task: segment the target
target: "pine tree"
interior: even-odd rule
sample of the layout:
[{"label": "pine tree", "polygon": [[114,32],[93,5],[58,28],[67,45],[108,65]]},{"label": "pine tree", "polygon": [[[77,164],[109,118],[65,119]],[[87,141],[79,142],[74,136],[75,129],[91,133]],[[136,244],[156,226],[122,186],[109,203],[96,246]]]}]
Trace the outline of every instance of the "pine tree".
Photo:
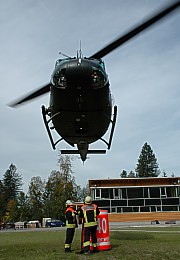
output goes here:
[{"label": "pine tree", "polygon": [[22,175],[17,172],[17,169],[15,165],[13,164],[12,163],[9,167],[9,168],[5,173],[2,180],[4,189],[5,197],[5,198],[8,203],[8,200],[13,199],[15,199],[22,186]]},{"label": "pine tree", "polygon": [[13,220],[15,216],[16,203],[16,199],[19,193],[22,186],[22,175],[17,172],[17,169],[15,165],[13,164],[12,163],[9,167],[9,168],[5,173],[3,177],[2,183],[3,183],[4,202],[3,207],[3,212],[7,217],[8,215],[7,220]]},{"label": "pine tree", "polygon": [[157,162],[157,158],[156,158],[150,145],[147,144],[147,141],[143,146],[139,157],[137,165],[135,170],[137,174],[137,177],[159,177],[157,176],[161,173],[160,172],[159,166]]},{"label": "pine tree", "polygon": [[126,170],[122,170],[121,174],[120,172],[120,177],[123,178],[127,178],[127,171]]},{"label": "pine tree", "polygon": [[136,177],[136,173],[135,175],[134,171],[131,170],[127,176],[129,178],[135,178]]}]

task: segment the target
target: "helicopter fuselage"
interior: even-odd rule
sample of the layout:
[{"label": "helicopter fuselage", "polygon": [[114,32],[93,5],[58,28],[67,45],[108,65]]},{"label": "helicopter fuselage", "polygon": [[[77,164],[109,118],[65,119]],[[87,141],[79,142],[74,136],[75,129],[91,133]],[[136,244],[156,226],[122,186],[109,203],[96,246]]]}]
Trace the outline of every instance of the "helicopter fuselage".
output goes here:
[{"label": "helicopter fuselage", "polygon": [[[98,140],[105,134],[108,129],[110,122],[114,122],[111,120],[112,112],[112,99],[109,87],[109,81],[102,60],[98,60],[85,58],[69,58],[57,61],[51,78],[50,99],[50,105],[48,109],[46,109],[48,115],[53,126],[62,139],[72,146],[76,145],[81,156],[80,150],[85,150],[87,156],[88,150],[88,145]],[[55,148],[55,144],[54,142],[53,148]],[[109,142],[106,142],[109,147]]]}]

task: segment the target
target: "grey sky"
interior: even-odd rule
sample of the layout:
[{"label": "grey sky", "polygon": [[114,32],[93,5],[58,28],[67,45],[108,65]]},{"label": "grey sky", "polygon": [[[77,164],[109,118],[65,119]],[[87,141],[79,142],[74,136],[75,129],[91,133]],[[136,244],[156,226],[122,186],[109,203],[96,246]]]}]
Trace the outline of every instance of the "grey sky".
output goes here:
[{"label": "grey sky", "polygon": [[[23,176],[23,180],[26,186],[32,176],[40,176],[45,180],[52,170],[58,170],[57,161],[59,149],[69,147],[65,142],[60,143],[56,151],[52,150],[41,116],[41,105],[48,106],[49,100],[48,94],[16,109],[9,108],[6,104],[15,99],[50,81],[55,62],[59,57],[59,50],[70,56],[75,56],[81,40],[83,55],[88,57],[113,40],[132,26],[157,9],[169,2],[165,0],[101,0],[97,1],[73,0],[66,1],[58,0],[45,0],[41,1],[31,0],[8,0],[0,2],[0,30],[1,34],[0,49],[1,92],[0,99],[0,120],[1,124],[0,131],[1,141],[0,158],[0,179],[11,163],[16,165],[19,171]],[[118,116],[112,148],[106,155],[91,155],[90,159],[86,161],[84,167],[80,159],[75,160],[73,169],[77,184],[85,186],[89,178],[117,178],[122,170],[134,170],[142,147],[145,142],[150,144],[157,158],[161,170],[165,170],[169,175],[173,172],[176,176],[180,176],[180,112],[179,108],[180,98],[180,16],[178,11],[174,15],[165,20],[105,57],[104,59],[111,86],[111,90],[118,108]],[[105,148],[105,143],[97,142],[90,148],[95,149]]]}]

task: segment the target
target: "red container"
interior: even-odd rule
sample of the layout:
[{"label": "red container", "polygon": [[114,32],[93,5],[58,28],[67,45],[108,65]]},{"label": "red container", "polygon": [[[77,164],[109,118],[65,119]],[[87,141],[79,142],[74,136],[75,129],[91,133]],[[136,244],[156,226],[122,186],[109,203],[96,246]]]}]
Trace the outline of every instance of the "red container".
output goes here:
[{"label": "red container", "polygon": [[108,217],[108,211],[106,210],[100,210],[100,214],[99,214],[97,219],[98,221],[97,234],[96,232],[97,238],[97,249],[100,250],[107,250],[111,249],[110,242],[109,224]]}]

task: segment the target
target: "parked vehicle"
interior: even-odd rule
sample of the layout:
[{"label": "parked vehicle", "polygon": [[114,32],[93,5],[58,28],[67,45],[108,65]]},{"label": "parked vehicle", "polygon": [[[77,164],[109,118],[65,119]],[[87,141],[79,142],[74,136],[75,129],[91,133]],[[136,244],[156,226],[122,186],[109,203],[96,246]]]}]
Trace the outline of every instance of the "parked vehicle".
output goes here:
[{"label": "parked vehicle", "polygon": [[52,220],[47,220],[46,223],[46,225],[44,226],[49,227],[61,227],[65,226],[65,223],[63,221],[54,219],[50,219]]},{"label": "parked vehicle", "polygon": [[0,222],[0,230],[3,229],[15,229],[15,224],[12,222],[6,223]]},{"label": "parked vehicle", "polygon": [[41,225],[39,221],[40,220],[32,220],[27,223],[28,227],[33,228],[37,228],[41,227]]},{"label": "parked vehicle", "polygon": [[14,223],[15,225],[15,229],[22,229],[27,228],[27,222],[22,221],[19,221]]}]

